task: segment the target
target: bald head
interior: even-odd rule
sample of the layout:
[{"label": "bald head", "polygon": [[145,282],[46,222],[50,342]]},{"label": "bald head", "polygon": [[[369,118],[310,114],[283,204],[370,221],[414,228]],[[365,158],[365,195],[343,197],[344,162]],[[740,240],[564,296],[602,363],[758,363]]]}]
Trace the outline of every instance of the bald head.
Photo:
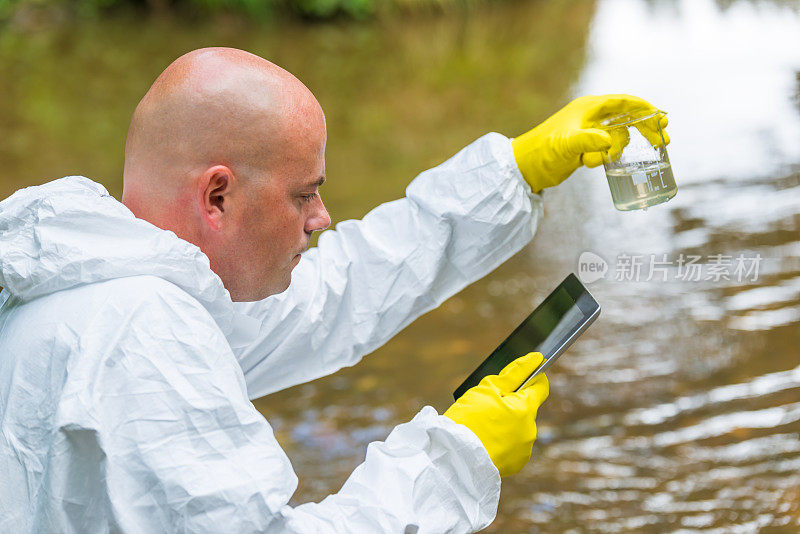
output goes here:
[{"label": "bald head", "polygon": [[[320,200],[311,210],[306,206],[289,215],[289,206],[277,203],[295,197],[296,188],[313,182],[314,192],[324,179],[325,119],[319,104],[311,92],[290,73],[267,60],[241,50],[226,48],[205,48],[180,56],[162,72],[138,105],[132,117],[125,148],[123,203],[136,215],[199,246],[210,259],[212,268],[221,278],[235,300],[254,300],[285,289],[286,279],[260,287],[254,287],[275,273],[263,272],[264,254],[296,256],[298,243],[308,244],[309,233],[327,226],[330,221]],[[272,225],[257,237],[251,229],[256,216],[262,225]],[[261,257],[261,267],[246,264],[245,255]],[[273,250],[283,234],[291,234],[287,241]],[[257,243],[269,238],[273,244]]]},{"label": "bald head", "polygon": [[269,168],[292,144],[301,143],[311,129],[324,129],[324,119],[320,106],[310,91],[293,75],[269,61],[244,51],[230,48],[206,48],[190,52],[178,58],[162,72],[137,107],[132,118],[125,149],[124,186],[127,199],[157,193],[175,193],[175,188],[182,186],[182,177],[199,167],[220,164],[228,165],[244,178],[254,169]]}]

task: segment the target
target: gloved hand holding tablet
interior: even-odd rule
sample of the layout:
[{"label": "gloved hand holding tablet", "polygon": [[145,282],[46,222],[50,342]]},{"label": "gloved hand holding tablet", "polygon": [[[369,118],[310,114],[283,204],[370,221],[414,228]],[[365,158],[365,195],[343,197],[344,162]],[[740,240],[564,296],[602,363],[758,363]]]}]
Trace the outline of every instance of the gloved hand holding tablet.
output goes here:
[{"label": "gloved hand holding tablet", "polygon": [[549,394],[549,383],[544,372],[599,315],[600,307],[574,274],[570,274],[468,378],[454,393],[456,401],[444,414],[455,422],[466,426],[479,438],[502,477],[512,475],[520,471],[529,460],[537,433],[535,418],[538,410]]},{"label": "gloved hand holding tablet", "polygon": [[600,314],[600,306],[574,274],[570,274],[506,339],[454,392],[454,398],[458,399],[470,388],[476,386],[485,376],[498,374],[513,361],[522,356],[531,352],[541,352],[545,360],[529,377],[519,384],[515,391],[522,389],[536,376],[546,370]]}]

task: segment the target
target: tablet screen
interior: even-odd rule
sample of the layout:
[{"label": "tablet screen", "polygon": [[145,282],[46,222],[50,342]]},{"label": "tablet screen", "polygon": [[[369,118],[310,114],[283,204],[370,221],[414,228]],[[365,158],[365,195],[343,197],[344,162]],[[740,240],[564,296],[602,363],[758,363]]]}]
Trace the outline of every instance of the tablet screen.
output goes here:
[{"label": "tablet screen", "polygon": [[544,300],[496,350],[486,359],[454,393],[456,399],[469,388],[478,384],[483,377],[492,374],[497,374],[512,361],[531,352],[541,352],[547,359],[565,348],[571,341],[573,337],[587,322],[593,319],[599,307],[574,275],[570,275]]}]

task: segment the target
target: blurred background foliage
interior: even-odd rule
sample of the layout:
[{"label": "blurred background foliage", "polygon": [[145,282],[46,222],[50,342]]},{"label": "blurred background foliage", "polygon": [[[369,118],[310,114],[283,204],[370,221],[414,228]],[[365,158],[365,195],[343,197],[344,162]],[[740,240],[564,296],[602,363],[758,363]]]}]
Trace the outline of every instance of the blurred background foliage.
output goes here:
[{"label": "blurred background foliage", "polygon": [[320,19],[343,18],[363,19],[378,15],[399,12],[442,11],[474,3],[479,0],[0,0],[0,22],[17,19],[25,21],[31,17],[47,17],[96,16],[110,11],[133,10],[162,14],[169,13],[193,16],[224,12],[238,14],[259,19],[266,19],[289,15],[307,19]]},{"label": "blurred background foliage", "polygon": [[410,177],[439,162],[488,130],[513,135],[526,130],[569,99],[569,88],[584,60],[585,33],[595,5],[593,1],[521,1],[475,3],[442,16],[414,13],[366,24],[347,19],[312,25],[292,18],[254,23],[242,17],[219,15],[190,21],[177,17],[132,16],[128,13],[106,13],[101,21],[81,16],[66,24],[37,22],[42,30],[0,31],[0,78],[14,83],[0,83],[0,127],[5,133],[0,152],[7,178],[0,181],[0,199],[23,187],[70,174],[81,174],[102,181],[112,194],[121,194],[122,150],[131,113],[156,76],[176,57],[194,48],[215,45],[241,48],[266,57],[298,76],[315,94],[325,109],[329,133],[328,175],[347,177],[348,190],[326,186],[326,201],[336,207],[336,220],[362,216],[377,201],[401,197]]}]

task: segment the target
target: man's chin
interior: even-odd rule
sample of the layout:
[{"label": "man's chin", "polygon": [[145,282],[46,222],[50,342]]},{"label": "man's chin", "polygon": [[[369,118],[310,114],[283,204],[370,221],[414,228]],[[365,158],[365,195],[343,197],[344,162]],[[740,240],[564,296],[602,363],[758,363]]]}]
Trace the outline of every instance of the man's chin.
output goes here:
[{"label": "man's chin", "polygon": [[273,294],[278,294],[283,292],[287,290],[289,287],[291,283],[292,277],[291,278],[291,273],[290,271],[287,275],[285,280],[281,287]]},{"label": "man's chin", "polygon": [[283,282],[275,285],[264,291],[264,295],[258,300],[262,300],[268,297],[283,293],[289,288],[291,281],[291,274],[289,274]]},{"label": "man's chin", "polygon": [[234,302],[255,302],[263,300],[271,296],[282,293],[287,290],[291,282],[291,273],[288,273],[284,280],[275,283],[246,295],[241,298],[237,298],[233,295],[230,296]]},{"label": "man's chin", "polygon": [[267,296],[277,295],[286,291],[289,287],[292,279],[291,269],[282,280],[278,282],[272,287],[270,289]]}]

